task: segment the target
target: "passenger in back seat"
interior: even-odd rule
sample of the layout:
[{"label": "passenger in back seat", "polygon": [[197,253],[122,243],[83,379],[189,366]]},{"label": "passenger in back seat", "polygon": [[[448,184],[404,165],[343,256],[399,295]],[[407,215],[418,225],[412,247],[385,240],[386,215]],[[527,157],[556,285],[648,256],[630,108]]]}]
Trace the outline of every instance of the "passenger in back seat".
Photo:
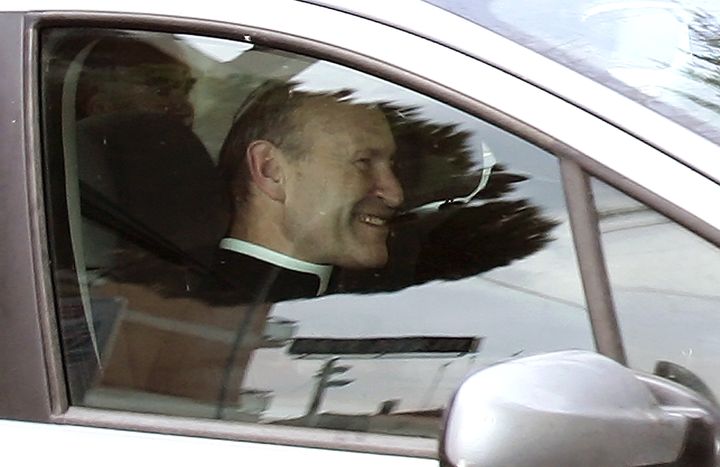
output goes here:
[{"label": "passenger in back seat", "polygon": [[170,295],[186,295],[200,279],[192,279],[207,271],[214,248],[227,226],[226,196],[218,172],[202,142],[192,131],[194,110],[188,96],[194,81],[188,65],[157,47],[133,37],[115,36],[101,38],[92,47],[83,63],[77,86],[76,112],[79,119],[77,127],[78,167],[82,188],[83,216],[95,226],[90,228],[99,238],[111,234],[117,244],[95,250],[105,255],[105,276],[122,282],[145,283]]}]

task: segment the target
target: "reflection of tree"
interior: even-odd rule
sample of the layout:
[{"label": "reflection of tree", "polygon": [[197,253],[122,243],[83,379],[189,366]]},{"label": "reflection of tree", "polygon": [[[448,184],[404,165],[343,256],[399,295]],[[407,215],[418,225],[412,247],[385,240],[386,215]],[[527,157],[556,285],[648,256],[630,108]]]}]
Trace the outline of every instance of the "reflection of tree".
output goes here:
[{"label": "reflection of tree", "polygon": [[496,267],[504,266],[515,260],[529,255],[537,251],[550,241],[548,232],[555,224],[542,216],[538,207],[532,205],[526,199],[516,201],[496,201],[480,206],[458,210],[450,216],[441,227],[431,231],[420,253],[416,281],[420,283],[435,279],[457,279],[480,273]]},{"label": "reflection of tree", "polygon": [[[470,133],[459,129],[457,124],[443,124],[424,119],[420,115],[419,109],[415,107],[402,108],[385,102],[382,106],[393,128],[393,132],[398,145],[397,154],[397,172],[405,192],[405,203],[409,206],[414,206],[453,195],[467,193],[472,189],[468,182],[473,183],[467,175],[473,168],[472,154],[473,150],[469,143]],[[455,189],[455,194],[449,191]]]},{"label": "reflection of tree", "polygon": [[[389,244],[390,259],[387,267],[382,270],[344,272],[340,280],[340,291],[390,291],[435,280],[454,280],[478,274],[530,255],[552,240],[548,233],[557,223],[542,215],[540,208],[527,199],[509,199],[509,195],[515,191],[517,184],[528,180],[527,176],[512,173],[499,163],[494,168],[488,184],[476,197],[484,202],[460,208],[450,208],[396,223]],[[383,106],[393,127],[397,144],[398,175],[405,190],[407,206],[412,206],[469,193],[477,182],[477,169],[473,160],[473,148],[469,140],[472,135],[453,124],[442,124],[422,118],[417,108],[401,108],[385,102]]]},{"label": "reflection of tree", "polygon": [[720,25],[714,16],[705,12],[697,12],[690,27],[693,39],[693,61],[690,67],[685,70],[686,75],[695,82],[701,84],[702,88],[690,92],[682,90],[677,92],[694,103],[715,113],[720,113]]}]

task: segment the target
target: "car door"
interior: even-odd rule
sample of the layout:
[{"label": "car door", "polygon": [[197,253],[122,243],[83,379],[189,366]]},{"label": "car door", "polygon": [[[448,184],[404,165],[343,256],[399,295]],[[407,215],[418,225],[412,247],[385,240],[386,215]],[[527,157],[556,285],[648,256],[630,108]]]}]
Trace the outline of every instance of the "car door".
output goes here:
[{"label": "car door", "polygon": [[[167,457],[183,462],[214,450],[280,463],[300,454],[320,465],[339,461],[418,465],[432,462],[443,408],[466,374],[513,356],[570,348],[595,349],[622,362],[636,349],[622,341],[603,253],[603,241],[611,259],[635,249],[626,241],[608,240],[602,224],[616,209],[658,217],[691,241],[678,255],[692,257],[696,243],[706,257],[717,255],[718,215],[706,201],[720,194],[714,181],[595,115],[492,65],[402,30],[325,8],[293,2],[228,11],[221,8],[139,6],[128,13],[3,13],[5,95],[10,96],[3,132],[7,150],[3,158],[7,211],[20,221],[5,226],[3,308],[10,310],[3,338],[3,365],[14,377],[2,379],[5,418],[54,423],[9,426],[20,443],[33,433],[75,433],[128,443],[118,459],[137,459],[147,442],[168,443]],[[381,108],[395,135],[398,178],[404,189],[406,223],[398,223],[388,245],[389,261],[381,270],[347,272],[333,294],[275,304],[260,315],[191,297],[197,269],[207,258],[194,247],[215,247],[228,221],[213,173],[226,135],[245,96],[270,79],[297,83],[297,93],[338,94]],[[580,76],[570,75],[566,83],[604,91]],[[164,59],[128,62],[126,50]],[[174,97],[178,94],[192,106],[192,117]],[[131,435],[100,427],[156,433]],[[712,311],[702,309],[703,323],[713,323]],[[688,147],[704,145],[700,139],[687,136]],[[712,243],[705,243],[682,228],[683,224]],[[658,360],[651,350],[639,367]],[[592,195],[611,206],[598,211]],[[692,369],[708,380],[707,365]],[[495,45],[518,51],[498,37]],[[719,271],[709,259],[708,278]],[[637,346],[645,356],[652,343]],[[27,348],[20,362],[17,348]]]}]

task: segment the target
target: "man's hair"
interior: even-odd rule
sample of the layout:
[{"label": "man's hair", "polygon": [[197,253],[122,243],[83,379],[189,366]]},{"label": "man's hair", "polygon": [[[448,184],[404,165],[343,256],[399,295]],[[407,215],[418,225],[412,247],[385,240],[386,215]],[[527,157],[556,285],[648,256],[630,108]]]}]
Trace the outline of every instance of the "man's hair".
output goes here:
[{"label": "man's hair", "polygon": [[330,93],[303,91],[297,89],[298,84],[294,82],[270,80],[266,82],[250,93],[236,114],[229,132],[222,146],[219,157],[219,168],[229,187],[235,209],[242,209],[248,201],[250,174],[245,151],[253,141],[265,140],[282,150],[285,155],[291,158],[300,159],[307,153],[307,142],[302,133],[302,122],[298,117],[299,111],[308,101],[319,98],[330,98],[340,102],[346,101],[352,96],[352,91],[346,90]]}]

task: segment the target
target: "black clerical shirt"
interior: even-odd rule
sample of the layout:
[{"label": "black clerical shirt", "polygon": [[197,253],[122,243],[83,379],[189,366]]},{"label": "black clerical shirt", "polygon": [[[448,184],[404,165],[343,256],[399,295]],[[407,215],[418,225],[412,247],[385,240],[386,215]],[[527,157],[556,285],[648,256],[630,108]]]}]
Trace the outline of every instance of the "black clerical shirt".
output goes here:
[{"label": "black clerical shirt", "polygon": [[251,303],[269,303],[302,298],[309,298],[321,295],[327,290],[333,268],[329,265],[321,265],[299,260],[252,243],[232,238],[225,238],[220,243],[213,271],[217,283],[213,288],[215,298],[228,304]]}]

